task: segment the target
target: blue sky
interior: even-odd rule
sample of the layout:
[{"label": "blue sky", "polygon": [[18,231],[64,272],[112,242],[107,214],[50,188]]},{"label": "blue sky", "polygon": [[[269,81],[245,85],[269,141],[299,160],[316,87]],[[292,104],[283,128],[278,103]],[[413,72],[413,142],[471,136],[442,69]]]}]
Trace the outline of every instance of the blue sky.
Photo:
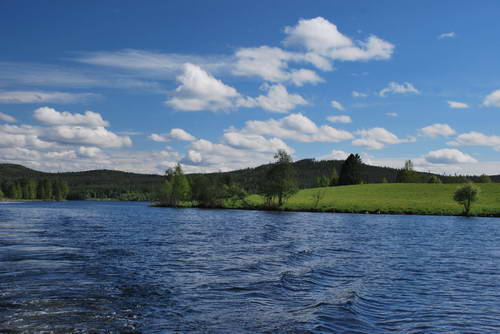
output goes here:
[{"label": "blue sky", "polygon": [[314,1],[253,1],[150,1],[142,3],[127,1],[1,1],[0,9],[0,161],[21,164],[45,171],[68,171],[101,168],[159,174],[179,161],[187,172],[230,170],[271,162],[275,150],[286,149],[296,158],[343,159],[350,152],[360,153],[366,163],[398,167],[411,158],[418,169],[443,173],[500,174],[500,70],[498,58],[500,51],[500,3],[496,1]]}]

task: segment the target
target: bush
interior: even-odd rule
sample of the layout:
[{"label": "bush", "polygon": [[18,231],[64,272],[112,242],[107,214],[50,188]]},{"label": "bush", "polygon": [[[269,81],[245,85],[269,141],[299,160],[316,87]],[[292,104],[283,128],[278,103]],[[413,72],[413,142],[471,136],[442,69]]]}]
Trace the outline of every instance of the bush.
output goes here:
[{"label": "bush", "polygon": [[477,201],[480,190],[478,187],[471,183],[469,183],[459,188],[458,188],[454,194],[453,199],[458,203],[464,207],[463,215],[469,215],[470,210],[473,202]]}]

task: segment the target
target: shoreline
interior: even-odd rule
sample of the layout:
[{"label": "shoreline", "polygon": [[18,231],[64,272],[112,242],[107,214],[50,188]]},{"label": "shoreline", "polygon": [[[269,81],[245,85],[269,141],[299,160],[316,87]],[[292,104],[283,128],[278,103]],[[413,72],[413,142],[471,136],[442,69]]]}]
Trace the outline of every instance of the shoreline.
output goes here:
[{"label": "shoreline", "polygon": [[275,212],[297,212],[320,213],[334,213],[357,214],[386,215],[410,215],[433,216],[441,216],[458,217],[473,218],[477,217],[484,218],[500,218],[500,213],[486,214],[471,214],[467,215],[459,214],[451,214],[436,212],[424,213],[426,212],[410,211],[384,210],[352,210],[328,209],[324,210],[311,208],[306,209],[282,208],[266,208],[254,206],[242,207],[222,207],[224,206],[217,207],[191,206],[177,206],[177,207],[165,205],[158,203],[154,203],[148,206],[150,207],[165,208],[190,209],[194,208],[198,209],[217,210],[241,210],[252,211]]}]

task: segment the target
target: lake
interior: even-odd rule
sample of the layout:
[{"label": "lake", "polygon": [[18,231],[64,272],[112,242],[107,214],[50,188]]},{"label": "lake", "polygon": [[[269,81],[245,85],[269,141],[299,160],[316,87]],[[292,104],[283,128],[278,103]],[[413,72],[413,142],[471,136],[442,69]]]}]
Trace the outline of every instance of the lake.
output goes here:
[{"label": "lake", "polygon": [[0,333],[349,333],[377,333],[400,332],[423,333],[500,333],[500,218],[366,215],[320,213],[284,213],[249,211],[149,208],[147,203],[121,202],[32,202],[0,204]]}]

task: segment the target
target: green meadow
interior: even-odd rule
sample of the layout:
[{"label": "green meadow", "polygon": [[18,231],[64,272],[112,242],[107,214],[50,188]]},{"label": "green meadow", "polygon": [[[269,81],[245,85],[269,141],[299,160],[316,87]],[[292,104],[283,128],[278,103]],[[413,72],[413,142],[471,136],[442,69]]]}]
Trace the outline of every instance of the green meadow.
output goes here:
[{"label": "green meadow", "polygon": [[[303,189],[291,197],[280,209],[290,211],[350,212],[357,213],[417,214],[432,215],[461,215],[464,208],[453,200],[453,194],[462,184],[417,184],[409,183],[405,184],[393,183],[391,184],[368,184],[319,188]],[[500,216],[500,183],[486,183],[477,185],[481,190],[478,201],[472,205],[471,215],[482,216]],[[264,205],[263,197],[257,195],[250,195],[246,200],[250,207],[258,208]],[[318,193],[320,198],[317,202]]]}]

